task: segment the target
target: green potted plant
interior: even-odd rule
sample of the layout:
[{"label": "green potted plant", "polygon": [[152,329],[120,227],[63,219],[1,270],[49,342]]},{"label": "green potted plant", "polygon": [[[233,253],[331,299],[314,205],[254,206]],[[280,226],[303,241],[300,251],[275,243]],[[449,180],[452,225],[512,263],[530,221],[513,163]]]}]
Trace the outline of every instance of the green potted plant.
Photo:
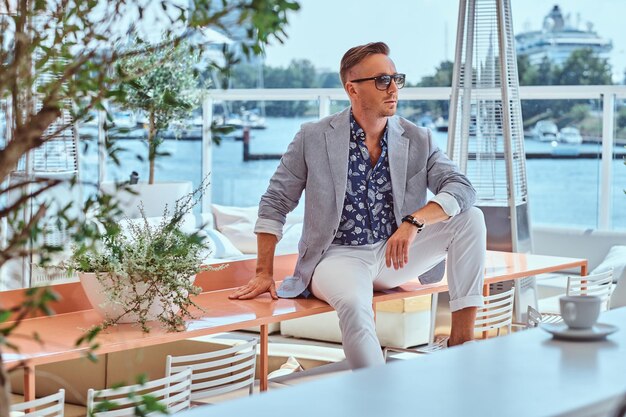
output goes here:
[{"label": "green potted plant", "polygon": [[[174,122],[182,122],[190,116],[193,109],[199,105],[202,87],[198,67],[201,58],[197,48],[195,48],[186,40],[168,47],[157,49],[144,56],[131,56],[118,63],[118,71],[122,79],[128,79],[120,85],[121,100],[126,109],[143,112],[147,117],[147,133],[149,172],[148,184],[154,184],[155,159],[163,154],[158,150],[163,141],[163,132]],[[170,43],[170,39],[163,39],[164,44]]]},{"label": "green potted plant", "polygon": [[191,317],[190,308],[196,306],[191,297],[198,294],[201,289],[193,284],[196,274],[211,267],[202,266],[202,260],[206,257],[208,248],[199,232],[188,234],[180,230],[185,216],[201,198],[203,186],[177,201],[172,213],[165,209],[162,219],[157,223],[147,218],[141,207],[142,216],[138,219],[125,219],[125,226],[113,223],[104,225],[105,231],[95,245],[76,247],[69,263],[70,268],[77,271],[86,294],[95,309],[106,318],[101,327],[105,328],[113,324],[135,322],[139,323],[144,331],[149,332],[148,321],[159,320],[170,332],[182,328],[184,317]]},{"label": "green potted plant", "polygon": [[160,215],[166,205],[189,193],[192,189],[191,181],[165,181],[155,182],[155,174],[156,158],[169,155],[161,150],[165,132],[173,126],[178,135],[194,108],[198,107],[204,87],[198,69],[201,59],[198,49],[185,40],[175,43],[166,37],[161,43],[167,47],[155,49],[145,55],[128,57],[118,62],[116,69],[121,82],[115,95],[119,104],[127,110],[143,113],[146,117],[147,141],[147,157],[139,160],[148,162],[148,179],[134,184],[125,184],[121,193],[118,185],[109,182],[101,184],[101,188],[104,192],[117,195],[121,207],[126,215],[131,218],[139,217],[138,206],[143,202],[148,217]]},{"label": "green potted plant", "polygon": [[[112,182],[105,182],[100,185],[101,190],[108,194],[115,195],[121,209],[125,215],[131,218],[139,217],[138,205],[143,204],[147,217],[160,216],[164,207],[191,192],[193,186],[191,181],[155,181],[156,159],[170,154],[161,150],[165,133],[172,130],[177,138],[189,122],[192,111],[199,106],[204,90],[210,85],[209,79],[203,77],[199,68],[208,64],[201,56],[199,48],[186,39],[176,43],[167,37],[160,42],[167,47],[155,49],[141,56],[129,56],[117,63],[116,69],[120,82],[114,95],[121,106],[128,110],[140,112],[146,116],[148,177],[147,182],[125,183],[121,186]],[[211,128],[214,142],[219,144],[221,135],[226,134],[234,130],[232,126],[218,126],[212,123]],[[225,59],[230,63],[233,59],[225,52]],[[142,162],[147,159],[139,157]]]}]

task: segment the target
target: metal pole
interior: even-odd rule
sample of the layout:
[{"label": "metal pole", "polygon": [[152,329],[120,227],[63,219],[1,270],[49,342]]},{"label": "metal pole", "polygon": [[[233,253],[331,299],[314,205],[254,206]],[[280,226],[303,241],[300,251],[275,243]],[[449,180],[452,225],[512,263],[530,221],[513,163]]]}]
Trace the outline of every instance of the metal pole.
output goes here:
[{"label": "metal pole", "polygon": [[242,134],[243,136],[243,161],[246,162],[250,160],[249,142],[250,140],[250,129],[248,125],[244,125]]},{"label": "metal pole", "polygon": [[457,30],[454,66],[448,118],[448,130],[447,153],[450,159],[458,161],[460,160],[460,155],[454,155],[454,149],[453,145],[456,132],[456,125],[458,106],[460,75],[460,67],[462,64],[462,48],[458,46],[462,44],[464,31],[467,0],[459,0],[459,10],[457,22]]},{"label": "metal pole", "polygon": [[460,156],[459,164],[462,172],[467,173],[467,167],[468,157],[467,159],[469,140],[469,128],[471,116],[471,105],[474,69],[473,68],[474,27],[475,9],[475,0],[469,0],[469,6],[467,30],[465,61],[463,70],[464,74],[463,91],[463,111],[469,117],[464,117],[461,121],[461,133],[459,137],[460,143]]},{"label": "metal pole", "polygon": [[[211,96],[207,95],[203,101],[202,114],[202,150],[201,154],[202,166],[202,181],[211,174],[212,166],[212,135],[211,126],[213,118],[213,105],[214,101]],[[201,212],[211,212],[212,192],[212,179],[209,177],[209,183],[202,197],[201,206]]]},{"label": "metal pole", "polygon": [[510,211],[512,251],[514,252],[518,251],[518,225],[514,175],[513,167],[512,146],[511,119],[509,89],[507,74],[507,60],[506,41],[504,8],[502,2],[508,0],[496,0],[498,41],[500,65],[500,83],[502,102],[502,129],[507,179],[508,203]]},{"label": "metal pole", "polygon": [[97,114],[98,115],[97,122],[98,130],[97,135],[98,157],[98,187],[100,188],[106,179],[106,165],[107,159],[106,142],[106,138],[105,134],[104,125],[106,118],[106,112],[103,110],[99,110]]},{"label": "metal pole", "polygon": [[600,185],[598,204],[598,229],[603,229],[610,230],[612,222],[612,170],[613,158],[614,136],[615,98],[615,94],[602,94],[603,106],[602,150]]},{"label": "metal pole", "polygon": [[330,115],[331,100],[329,96],[319,96],[319,118],[321,119]]}]

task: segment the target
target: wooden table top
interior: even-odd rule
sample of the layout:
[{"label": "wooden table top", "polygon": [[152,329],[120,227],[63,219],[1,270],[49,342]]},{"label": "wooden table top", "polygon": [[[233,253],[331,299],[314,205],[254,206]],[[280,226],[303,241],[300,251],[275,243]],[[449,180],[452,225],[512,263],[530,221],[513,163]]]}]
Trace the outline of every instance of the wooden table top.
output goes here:
[{"label": "wooden table top", "polygon": [[[301,298],[272,300],[267,294],[252,300],[230,300],[227,296],[235,290],[231,288],[200,293],[194,300],[205,311],[194,311],[194,319],[187,320],[185,332],[167,332],[155,322],[148,334],[142,332],[138,325],[122,324],[109,328],[97,336],[97,341],[100,345],[96,353],[101,354],[176,341],[193,337],[229,331],[332,311],[331,307],[324,302],[313,298],[305,299]],[[75,347],[75,342],[88,329],[100,323],[103,319],[95,310],[82,308],[78,311],[67,311],[53,316],[25,319],[8,340],[19,348],[19,353],[4,352],[5,364],[27,359],[31,366],[77,358],[85,354],[87,347]],[[485,284],[573,268],[586,268],[587,260],[581,259],[488,251]],[[375,302],[404,298],[408,296],[430,294],[448,290],[445,278],[442,282],[423,286],[417,280],[409,282],[395,290],[375,294]],[[240,265],[231,262],[230,272],[234,275],[240,273],[238,266],[249,272],[250,267],[247,263]],[[294,256],[282,258],[285,263],[294,263]],[[32,340],[33,331],[37,333],[42,343]],[[277,268],[283,272],[289,269],[283,264]]]}]

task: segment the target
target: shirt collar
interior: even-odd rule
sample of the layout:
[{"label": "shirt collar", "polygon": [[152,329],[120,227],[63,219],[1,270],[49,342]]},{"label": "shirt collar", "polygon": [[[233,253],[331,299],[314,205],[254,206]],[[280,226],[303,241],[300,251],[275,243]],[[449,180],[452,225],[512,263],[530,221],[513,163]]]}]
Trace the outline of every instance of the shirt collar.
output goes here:
[{"label": "shirt collar", "polygon": [[[361,140],[361,141],[365,140],[365,133],[354,117],[352,111],[350,111],[351,138],[355,140]],[[387,145],[388,127],[388,122],[387,120],[383,134],[381,138],[381,145]]]}]

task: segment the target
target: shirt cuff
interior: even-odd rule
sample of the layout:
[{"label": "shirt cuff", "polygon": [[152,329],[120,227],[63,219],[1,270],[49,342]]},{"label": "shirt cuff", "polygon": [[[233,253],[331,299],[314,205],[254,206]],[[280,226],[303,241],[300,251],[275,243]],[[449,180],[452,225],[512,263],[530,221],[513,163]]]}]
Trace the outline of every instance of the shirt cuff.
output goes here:
[{"label": "shirt cuff", "polygon": [[440,193],[433,197],[430,201],[431,201],[439,205],[448,216],[452,217],[460,212],[460,206],[458,202],[455,197],[448,193],[444,192],[440,192]]},{"label": "shirt cuff", "polygon": [[254,233],[266,233],[273,234],[277,236],[277,242],[281,240],[283,235],[283,224],[275,220],[258,218],[255,225]]}]

